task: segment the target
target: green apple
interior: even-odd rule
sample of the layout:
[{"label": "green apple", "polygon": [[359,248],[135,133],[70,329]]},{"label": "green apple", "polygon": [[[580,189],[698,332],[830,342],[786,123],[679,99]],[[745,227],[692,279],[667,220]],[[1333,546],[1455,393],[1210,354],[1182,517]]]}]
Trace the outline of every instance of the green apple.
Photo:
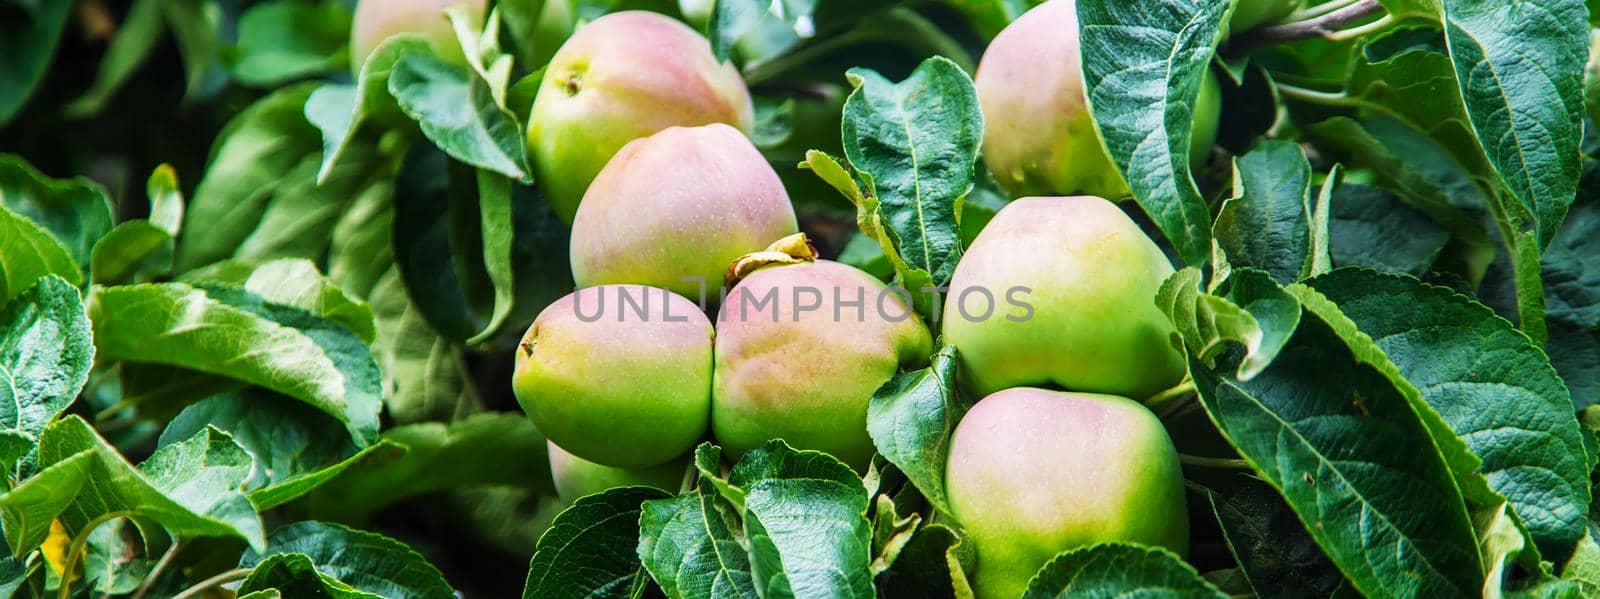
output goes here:
[{"label": "green apple", "polygon": [[[1080,57],[1078,24],[1073,0],[1052,0],[1029,10],[999,33],[984,51],[974,81],[984,121],[983,158],[998,183],[1013,195],[1057,195],[1086,194],[1118,199],[1129,196],[1128,186],[1108,158],[1088,107]],[[1207,71],[1195,104],[1190,153],[1191,166],[1198,166],[1209,156],[1220,117],[1220,90],[1215,76]]]},{"label": "green apple", "polygon": [[457,4],[466,7],[476,22],[482,23],[487,0],[360,0],[354,11],[350,39],[350,62],[352,70],[358,72],[374,49],[389,37],[400,34],[416,34],[427,40],[439,57],[456,64],[465,64],[465,58],[453,28],[444,11]]},{"label": "green apple", "polygon": [[[943,339],[960,350],[963,382],[980,395],[1016,386],[1056,386],[1075,391],[1106,393],[1142,398],[1178,383],[1186,371],[1182,357],[1168,339],[1174,328],[1155,303],[1156,292],[1174,270],[1162,252],[1116,205],[1099,197],[1082,196],[1059,198],[1022,198],[1007,204],[977,236],[953,274],[943,313]],[[1005,305],[985,317],[986,295]]]},{"label": "green apple", "polygon": [[611,159],[589,187],[572,224],[570,255],[573,277],[579,287],[612,284],[636,284],[662,288],[693,298],[718,295],[728,264],[798,231],[795,212],[778,176],[756,148],[741,132],[722,123],[695,127],[672,127],[628,143]]},{"label": "green apple", "polygon": [[613,285],[580,290],[553,303],[541,312],[524,335],[516,354],[512,388],[520,404],[547,439],[582,459],[613,467],[634,468],[657,466],[684,454],[702,439],[709,423],[713,327],[695,303],[663,290],[631,285]]},{"label": "green apple", "polygon": [[933,338],[902,292],[898,294],[870,275],[850,266],[813,257],[799,234],[800,242],[779,250],[794,238],[775,244],[767,256],[780,258],[769,265],[745,271],[746,260],[730,274],[744,277],[729,291],[718,315],[712,407],[712,433],[733,459],[773,438],[782,438],[795,448],[825,451],[862,472],[875,451],[866,430],[866,410],[874,392],[902,369],[927,365]]},{"label": "green apple", "polygon": [[1229,22],[1229,31],[1233,34],[1237,34],[1261,25],[1278,21],[1300,9],[1306,5],[1305,0],[1236,0],[1233,14]]},{"label": "green apple", "polygon": [[559,217],[570,224],[589,184],[618,150],[630,141],[670,127],[725,123],[748,133],[753,123],[753,104],[741,76],[730,63],[716,61],[706,40],[686,25],[663,15],[644,11],[624,11],[605,15],[578,29],[560,48],[547,66],[531,112],[527,134],[528,147],[534,163],[536,181]]},{"label": "green apple", "polygon": [[603,465],[580,458],[562,449],[553,443],[547,443],[550,467],[557,496],[565,503],[569,504],[581,497],[618,487],[641,486],[651,487],[674,493],[680,488],[688,464],[689,454],[656,466],[641,468],[620,468]]},{"label": "green apple", "polygon": [[1118,396],[1050,391],[1036,388],[1012,388],[983,398],[963,417],[954,433],[947,462],[946,487],[953,515],[978,551],[973,586],[979,599],[1013,599],[1020,596],[1035,573],[1059,552],[1098,543],[1120,541],[1164,547],[1182,555],[1187,552],[1188,528],[1183,476],[1175,448],[1158,419],[1137,402]]}]

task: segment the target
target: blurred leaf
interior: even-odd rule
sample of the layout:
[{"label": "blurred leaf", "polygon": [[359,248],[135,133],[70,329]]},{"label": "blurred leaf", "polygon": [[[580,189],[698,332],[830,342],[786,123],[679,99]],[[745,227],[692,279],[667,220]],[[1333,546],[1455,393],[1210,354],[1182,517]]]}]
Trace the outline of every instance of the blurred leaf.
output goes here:
[{"label": "blurred leaf", "polygon": [[367,346],[349,330],[297,308],[263,303],[261,299],[239,290],[194,287],[179,283],[98,288],[90,297],[90,314],[101,359],[164,364],[220,375],[271,389],[305,402],[342,421],[359,446],[376,442],[381,396],[381,374]]},{"label": "blurred leaf", "polygon": [[372,293],[373,306],[378,319],[378,336],[373,352],[383,368],[385,379],[385,404],[392,419],[401,424],[434,420],[452,420],[477,408],[478,396],[463,356],[460,344],[440,336],[429,324],[407,294],[397,271],[391,270],[377,285]]},{"label": "blurred leaf", "polygon": [[[421,555],[405,544],[379,534],[316,521],[300,521],[278,528],[268,537],[266,550],[247,550],[238,563],[242,567],[253,567],[272,557],[283,555],[304,556],[317,577],[330,586],[343,586],[379,597],[429,599],[449,599],[457,596],[440,572]],[[269,576],[252,576],[239,588],[241,594],[273,586],[286,573]],[[289,567],[288,571],[304,571],[299,567]],[[278,569],[288,566],[279,561]]]},{"label": "blurred leaf", "polygon": [[425,136],[452,157],[471,165],[493,171],[524,182],[529,181],[522,131],[514,117],[497,105],[489,84],[468,71],[444,62],[427,53],[405,53],[396,61],[387,86],[406,114],[418,122]]},{"label": "blurred leaf", "polygon": [[0,204],[0,255],[5,255],[6,263],[0,266],[0,301],[7,301],[31,287],[38,281],[51,276],[61,277],[69,285],[76,285],[82,282],[82,272],[69,254],[67,249],[46,230]]},{"label": "blurred leaf", "polygon": [[559,515],[543,535],[531,560],[523,597],[527,599],[562,599],[566,598],[637,597],[647,585],[652,584],[633,549],[640,536],[640,521],[643,502],[669,497],[664,491],[647,487],[623,487],[580,498]]},{"label": "blurred leaf", "polygon": [[1117,543],[1095,545],[1062,553],[1047,563],[1029,583],[1024,599],[1064,598],[1069,597],[1104,599],[1146,594],[1177,599],[1221,599],[1227,596],[1200,576],[1198,572],[1176,555],[1164,549]]},{"label": "blurred leaf", "polygon": [[32,167],[26,160],[14,155],[0,155],[0,205],[49,231],[65,248],[80,268],[88,267],[95,242],[112,228],[111,203],[103,187],[85,178],[52,179]]},{"label": "blurred leaf", "polygon": [[186,80],[185,101],[193,101],[215,92],[226,81],[226,76],[217,60],[218,48],[220,44],[220,8],[216,2],[209,0],[164,0],[161,4],[167,17],[168,28],[172,32],[185,66]]},{"label": "blurred leaf", "polygon": [[302,111],[313,85],[303,84],[281,89],[257,101],[231,120],[218,135],[208,164],[185,216],[185,225],[179,238],[176,270],[181,272],[232,256],[235,250],[256,228],[287,174],[306,158],[314,156],[319,148],[316,131],[306,121]]},{"label": "blurred leaf", "polygon": [[260,259],[287,257],[320,258],[328,247],[330,234],[347,206],[362,195],[369,193],[387,193],[390,189],[386,180],[392,176],[385,165],[386,159],[367,147],[346,154],[351,157],[335,167],[321,183],[316,181],[317,158],[308,154],[291,171],[284,173],[254,228],[233,251],[233,257]]},{"label": "blurred leaf", "polygon": [[393,239],[407,242],[393,244],[395,262],[411,300],[439,335],[456,340],[466,340],[484,328],[472,283],[477,282],[476,273],[466,267],[481,268],[479,237],[470,233],[481,224],[481,214],[476,203],[457,176],[461,169],[453,171],[449,157],[430,145],[418,143],[408,154],[395,182]]},{"label": "blurred leaf", "polygon": [[493,310],[485,327],[466,342],[470,345],[477,345],[498,333],[511,311],[515,298],[515,276],[512,263],[515,226],[512,216],[512,191],[513,181],[495,173],[479,170],[477,176],[483,252],[482,259],[494,290]]},{"label": "blurred leaf", "polygon": [[394,254],[391,242],[394,215],[393,200],[393,181],[374,183],[353,200],[340,216],[330,236],[327,276],[335,284],[354,296],[370,298],[381,276],[394,269]]},{"label": "blurred leaf", "polygon": [[941,514],[951,514],[945,491],[944,477],[950,440],[956,424],[968,408],[957,391],[957,349],[947,344],[932,357],[932,365],[925,369],[899,374],[887,381],[874,395],[868,407],[867,427],[879,454],[899,468]]},{"label": "blurred leaf", "polygon": [[238,23],[238,42],[236,46],[221,48],[220,56],[233,78],[247,85],[267,87],[336,69],[348,62],[348,39],[351,29],[351,12],[338,2],[312,2],[305,0],[276,0],[252,6],[245,10]]},{"label": "blurred leaf", "polygon": [[[74,402],[86,383],[95,355],[89,321],[79,291],[61,278],[47,277],[0,309],[0,427],[9,432],[13,431],[30,440],[36,439],[49,423]],[[0,451],[0,464],[9,470],[20,456],[9,441],[4,451]],[[24,452],[31,450],[33,444],[29,442]]]},{"label": "blurred leaf", "polygon": [[1129,185],[1135,199],[1171,242],[1185,263],[1198,266],[1205,261],[1211,250],[1210,215],[1189,168],[1194,103],[1222,35],[1230,3],[1225,0],[1155,0],[1136,2],[1113,0],[1083,0],[1077,7],[1086,99],[1110,158]]},{"label": "blurred leaf", "polygon": [[44,1],[33,4],[33,9],[20,15],[11,15],[0,19],[0,56],[7,58],[0,62],[0,125],[4,125],[19,112],[43,78],[45,70],[53,58],[56,47],[65,28],[72,3]]},{"label": "blurred leaf", "polygon": [[520,414],[499,412],[472,415],[451,423],[430,422],[400,426],[385,431],[383,439],[405,447],[407,451],[398,460],[356,465],[308,496],[308,511],[316,517],[342,521],[361,521],[373,512],[395,502],[427,492],[475,487],[495,486],[549,489],[550,478],[545,441],[528,418]]},{"label": "blurred leaf", "polygon": [[158,523],[178,537],[228,536],[240,538],[257,547],[264,545],[260,517],[239,488],[250,472],[251,459],[226,433],[209,428],[191,438],[160,449],[135,469],[82,419],[72,415],[50,424],[40,436],[39,451],[40,472],[0,497],[0,516],[12,554],[20,557],[43,542],[51,520],[59,517],[68,534],[78,534],[85,527],[109,517],[140,517]]},{"label": "blurred leaf", "polygon": [[330,83],[320,86],[308,97],[304,107],[305,118],[322,132],[323,156],[317,179],[319,183],[325,181],[364,125],[393,126],[401,117],[399,107],[388,91],[388,82],[395,64],[405,53],[429,51],[428,41],[413,35],[399,35],[386,39],[375,48],[360,69],[354,85]]},{"label": "blurred leaf", "polygon": [[290,596],[323,597],[334,599],[384,599],[379,595],[360,591],[331,576],[321,574],[309,556],[299,553],[276,553],[259,560],[252,568],[249,575],[240,585],[238,590],[242,596],[254,597],[261,593],[273,593],[274,597]]},{"label": "blurred leaf", "polygon": [[916,531],[886,570],[879,574],[876,580],[881,596],[888,597],[954,598],[971,596],[971,588],[957,556],[962,541],[955,529],[939,524],[930,524]]},{"label": "blurred leaf", "polygon": [[318,270],[315,264],[308,260],[291,258],[261,262],[233,260],[216,263],[210,266],[183,274],[179,281],[198,285],[217,284],[238,287],[269,302],[302,309],[318,317],[344,326],[369,345],[374,341],[376,334],[373,310],[366,302],[355,299],[336,286]]},{"label": "blurred leaf", "polygon": [[1307,598],[1329,596],[1345,581],[1341,573],[1325,555],[1282,497],[1266,483],[1246,474],[1234,474],[1205,493],[1229,551],[1235,558],[1253,593],[1261,597]]},{"label": "blurred leaf", "polygon": [[80,117],[91,116],[100,112],[107,101],[112,99],[128,79],[152,54],[164,37],[165,24],[161,0],[135,0],[128,9],[123,21],[117,26],[115,35],[100,61],[95,81],[78,99],[62,108],[68,116]]},{"label": "blurred leaf", "polygon": [[397,444],[384,440],[359,450],[343,432],[344,428],[338,421],[298,401],[259,389],[221,395],[190,405],[168,423],[158,442],[158,447],[163,447],[190,437],[209,426],[227,432],[254,459],[254,467],[242,487],[259,510],[267,510],[300,497],[357,463],[372,464],[384,459],[393,460],[404,453]]}]

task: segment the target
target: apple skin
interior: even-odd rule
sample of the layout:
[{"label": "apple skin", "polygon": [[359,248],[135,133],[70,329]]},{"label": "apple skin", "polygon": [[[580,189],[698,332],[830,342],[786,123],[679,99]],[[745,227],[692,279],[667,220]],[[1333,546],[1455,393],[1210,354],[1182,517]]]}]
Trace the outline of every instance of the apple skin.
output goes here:
[{"label": "apple skin", "polygon": [[1229,22],[1229,31],[1234,34],[1246,31],[1266,23],[1275,22],[1306,6],[1305,0],[1236,0],[1234,12]]},{"label": "apple skin", "polygon": [[715,299],[729,263],[798,231],[794,208],[777,174],[750,141],[736,129],[720,123],[696,127],[671,127],[623,146],[590,185],[571,227],[570,258],[575,283],[581,288],[605,284],[637,284],[667,289],[696,300],[702,292]]},{"label": "apple skin", "polygon": [[[557,300],[541,312],[518,345],[512,388],[521,406],[548,440],[580,458],[608,466],[637,469],[661,464],[687,453],[704,435],[709,422],[713,327],[697,305],[681,296],[641,286],[615,285],[581,290]],[[645,303],[643,319],[635,306]],[[624,296],[634,303],[623,304]]]},{"label": "apple skin", "polygon": [[626,143],[669,127],[725,123],[747,133],[753,126],[753,107],[749,92],[736,69],[729,63],[715,61],[708,42],[685,24],[662,15],[643,11],[624,11],[605,15],[579,28],[554,55],[547,67],[530,114],[527,139],[537,183],[561,220],[570,224],[589,184],[611,158]]},{"label": "apple skin", "polygon": [[[984,52],[973,80],[984,120],[983,159],[999,184],[1013,196],[1086,194],[1116,199],[1129,197],[1129,188],[1107,155],[1088,108],[1080,58],[1078,24],[1073,0],[1052,0],[1027,11],[998,34]],[[1215,75],[1207,71],[1195,104],[1190,154],[1191,167],[1203,165],[1214,142],[1220,116],[1220,88]]]},{"label": "apple skin", "polygon": [[1038,569],[1060,552],[1097,543],[1120,541],[1164,547],[1183,556],[1187,551],[1189,532],[1182,471],[1175,448],[1158,419],[1137,402],[1118,396],[1050,391],[1036,388],[1012,388],[983,398],[963,417],[954,434],[947,464],[946,487],[953,515],[972,540],[978,554],[973,587],[980,599],[1011,599],[1020,596]]},{"label": "apple skin", "polygon": [[[726,448],[732,461],[770,439],[780,437],[796,448],[825,451],[862,473],[875,450],[866,430],[866,409],[875,391],[902,369],[926,366],[932,351],[932,338],[927,328],[900,295],[886,295],[881,314],[876,304],[886,287],[881,281],[854,267],[826,260],[770,266],[752,272],[731,289],[718,317],[713,390],[712,425],[714,437]],[[798,306],[814,302],[806,287],[822,294],[820,309],[799,312]],[[864,297],[862,310],[833,302],[835,291],[846,303]],[[775,301],[756,307],[772,289],[777,293]],[[837,306],[840,318],[833,318]]]},{"label": "apple skin", "polygon": [[562,449],[553,443],[546,443],[554,486],[559,499],[569,505],[578,498],[618,487],[643,486],[656,488],[675,494],[680,487],[688,464],[688,454],[656,466],[635,469],[611,467],[582,459]]},{"label": "apple skin", "polygon": [[[1079,196],[1063,198],[1022,198],[1005,205],[975,239],[954,272],[943,312],[943,338],[960,351],[962,380],[977,396],[1016,386],[1056,386],[1070,390],[1143,398],[1178,383],[1187,370],[1181,356],[1168,339],[1174,327],[1155,303],[1156,292],[1174,270],[1157,245],[1113,203],[1099,197]],[[958,304],[968,288],[987,289],[1001,306],[991,318],[966,318]],[[1019,286],[1029,290],[1015,294],[1018,302],[1032,307],[1032,314],[1003,300]],[[967,314],[981,315],[980,300],[968,298]]]},{"label": "apple skin", "polygon": [[452,63],[466,65],[465,58],[453,29],[444,11],[455,5],[466,5],[476,22],[481,23],[484,18],[487,0],[360,0],[354,11],[350,41],[350,63],[353,72],[358,72],[374,49],[389,37],[403,33],[416,34],[427,40],[440,58]]}]

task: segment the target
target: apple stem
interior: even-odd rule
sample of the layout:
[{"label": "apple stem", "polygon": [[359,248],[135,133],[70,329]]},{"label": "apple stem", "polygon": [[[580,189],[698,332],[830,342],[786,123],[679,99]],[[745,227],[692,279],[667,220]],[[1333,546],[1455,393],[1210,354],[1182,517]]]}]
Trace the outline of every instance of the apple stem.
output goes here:
[{"label": "apple stem", "polygon": [[1322,16],[1347,7],[1361,0],[1330,0],[1330,1],[1308,7],[1290,14],[1284,18],[1275,22],[1283,23],[1303,21]]},{"label": "apple stem", "polygon": [[1234,458],[1219,458],[1190,455],[1179,453],[1179,460],[1182,465],[1206,468],[1251,470],[1252,468],[1246,460]]},{"label": "apple stem", "polygon": [[1164,418],[1180,409],[1189,403],[1196,391],[1193,380],[1186,377],[1183,381],[1171,388],[1158,392],[1141,402],[1159,416]]},{"label": "apple stem", "polygon": [[[1378,0],[1358,0],[1326,13],[1302,20],[1292,21],[1255,30],[1242,35],[1229,48],[1236,53],[1267,45],[1272,45],[1318,37],[1334,41],[1341,41],[1383,29],[1396,22],[1391,15],[1387,15]],[[1345,37],[1345,28],[1365,22],[1374,17],[1381,17],[1370,23],[1350,29],[1355,34]]]}]

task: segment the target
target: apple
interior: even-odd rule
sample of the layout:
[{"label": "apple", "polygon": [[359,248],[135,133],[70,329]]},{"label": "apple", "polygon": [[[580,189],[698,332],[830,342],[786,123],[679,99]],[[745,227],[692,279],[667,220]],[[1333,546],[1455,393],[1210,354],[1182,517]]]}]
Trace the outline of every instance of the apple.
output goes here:
[{"label": "apple", "polygon": [[529,117],[527,140],[537,183],[561,220],[571,223],[589,184],[617,151],[630,141],[670,127],[725,123],[747,133],[753,126],[753,104],[741,76],[730,63],[716,61],[706,40],[685,24],[655,12],[625,11],[605,15],[579,28],[556,53],[547,66]]},{"label": "apple", "polygon": [[982,399],[962,418],[953,435],[946,469],[946,487],[952,514],[974,544],[978,556],[972,584],[980,599],[1012,599],[1021,596],[1030,580],[1045,563],[1063,551],[1103,542],[1128,542],[1162,547],[1186,555],[1189,536],[1183,476],[1176,450],[1158,418],[1136,402],[1120,396],[1052,391],[1025,387],[1004,390]]},{"label": "apple", "polygon": [[613,285],[575,291],[543,309],[523,337],[516,354],[512,389],[521,406],[548,440],[580,458],[607,466],[633,468],[657,466],[685,454],[703,438],[709,422],[713,327],[695,303],[664,290],[630,285]]},{"label": "apple", "polygon": [[678,491],[687,468],[688,454],[656,466],[630,469],[607,466],[580,458],[562,449],[553,443],[547,443],[550,467],[557,496],[563,502],[569,504],[581,497],[602,492],[610,488],[637,486],[651,487],[674,493]]},{"label": "apple", "polygon": [[572,225],[570,257],[573,276],[579,288],[607,284],[636,284],[664,288],[691,298],[717,297],[728,264],[798,231],[794,209],[780,179],[755,146],[740,131],[721,123],[695,127],[672,127],[626,144],[605,166],[587,190]]}]

